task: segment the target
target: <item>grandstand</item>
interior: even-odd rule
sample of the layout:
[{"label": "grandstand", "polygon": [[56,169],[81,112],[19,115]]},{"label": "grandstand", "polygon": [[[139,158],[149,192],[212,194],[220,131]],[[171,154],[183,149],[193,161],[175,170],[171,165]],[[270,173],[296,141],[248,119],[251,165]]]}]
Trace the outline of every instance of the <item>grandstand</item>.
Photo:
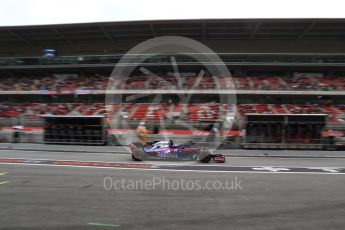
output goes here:
[{"label": "grandstand", "polygon": [[[104,116],[119,123],[126,121],[127,129],[133,129],[144,119],[150,127],[158,126],[163,119],[168,127],[160,127],[161,133],[171,130],[174,134],[186,133],[186,129],[181,126],[181,122],[187,122],[198,128],[199,133],[208,133],[210,125],[218,124],[221,128],[227,113],[235,109],[221,103],[218,94],[237,94],[236,120],[231,130],[220,131],[219,135],[227,135],[230,147],[249,146],[242,132],[247,126],[246,115],[251,114],[276,115],[299,115],[326,114],[326,123],[319,132],[327,132],[327,136],[341,136],[345,130],[345,104],[343,100],[345,96],[345,52],[344,39],[345,19],[228,19],[224,20],[180,20],[94,23],[59,25],[0,27],[0,114],[1,140],[10,141],[11,126],[22,125],[28,136],[33,129],[38,137],[24,140],[38,142],[43,141],[41,132],[44,127],[42,116],[46,115],[93,116]],[[200,63],[183,53],[176,55],[176,60],[180,67],[179,77],[174,71],[170,62],[169,55],[161,54],[150,56],[134,70],[128,78],[119,79],[112,94],[119,93],[129,95],[150,93],[162,95],[160,103],[152,104],[152,98],[140,99],[131,102],[125,101],[109,106],[104,104],[108,80],[115,65],[128,50],[138,43],[159,36],[183,36],[200,41],[217,52],[231,73],[233,82],[228,82],[224,76],[217,76],[207,71],[204,65],[216,65],[220,63]],[[319,148],[324,142],[322,134],[316,141],[313,132],[317,129],[296,127],[301,138],[291,145],[295,148],[295,144],[302,143],[309,148]],[[192,90],[193,94],[189,103],[179,101],[175,94]],[[270,148],[278,147],[274,143],[283,143],[287,149],[291,138],[286,136],[272,141]],[[54,47],[57,57],[47,58],[42,56],[42,50]],[[254,133],[272,136],[273,130],[260,131],[261,128],[250,129],[252,142]],[[156,75],[151,75],[143,72],[139,67],[144,67]],[[198,79],[199,70],[206,70],[202,80]],[[123,133],[123,126],[115,124],[118,132]],[[261,140],[267,148],[267,138],[256,138]],[[256,148],[260,148],[259,141],[255,141]],[[335,139],[331,145],[337,144]],[[291,128],[283,125],[286,130]]]}]

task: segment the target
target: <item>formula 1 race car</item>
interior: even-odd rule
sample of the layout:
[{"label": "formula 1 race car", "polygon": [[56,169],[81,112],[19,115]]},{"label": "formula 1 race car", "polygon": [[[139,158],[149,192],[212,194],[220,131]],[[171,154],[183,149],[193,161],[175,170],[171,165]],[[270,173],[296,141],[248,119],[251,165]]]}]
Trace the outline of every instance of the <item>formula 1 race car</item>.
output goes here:
[{"label": "formula 1 race car", "polygon": [[145,146],[141,143],[135,143],[129,144],[131,151],[132,159],[136,161],[149,160],[194,160],[198,161],[202,163],[208,163],[212,161],[216,163],[225,163],[225,159],[224,155],[212,153],[208,150],[203,148],[195,147],[191,143],[176,145],[171,141],[157,141],[152,143],[147,143]]}]

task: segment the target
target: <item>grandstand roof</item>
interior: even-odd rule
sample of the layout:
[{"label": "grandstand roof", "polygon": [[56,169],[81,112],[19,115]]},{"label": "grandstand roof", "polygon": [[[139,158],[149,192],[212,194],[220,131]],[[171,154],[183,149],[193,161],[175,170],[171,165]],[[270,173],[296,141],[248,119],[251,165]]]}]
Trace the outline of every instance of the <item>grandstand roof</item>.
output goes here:
[{"label": "grandstand roof", "polygon": [[58,50],[58,54],[64,56],[72,55],[111,54],[125,53],[136,44],[147,39],[159,36],[183,36],[198,40],[204,43],[212,49],[219,53],[334,53],[345,52],[345,19],[200,19],[196,20],[170,20],[148,21],[108,22],[73,24],[21,26],[0,27],[0,56],[4,57],[19,56],[40,56],[43,48],[54,48]]},{"label": "grandstand roof", "polygon": [[184,36],[204,41],[207,40],[236,40],[269,39],[286,39],[290,40],[311,39],[345,39],[345,19],[221,19],[214,20],[172,20],[150,21],[111,22],[95,23],[73,24],[49,25],[0,27],[0,41],[2,45],[13,45],[24,42],[28,45],[47,44],[65,44],[82,43],[105,42],[113,42],[133,40],[138,41],[148,39],[153,37],[169,35]]}]

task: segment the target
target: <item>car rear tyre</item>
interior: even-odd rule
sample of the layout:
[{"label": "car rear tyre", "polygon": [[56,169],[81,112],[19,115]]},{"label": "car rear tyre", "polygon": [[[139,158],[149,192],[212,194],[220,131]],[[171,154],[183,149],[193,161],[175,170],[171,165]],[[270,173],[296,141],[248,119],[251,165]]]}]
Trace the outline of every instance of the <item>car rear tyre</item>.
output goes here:
[{"label": "car rear tyre", "polygon": [[134,161],[143,161],[141,159],[137,158],[132,154],[131,156]]},{"label": "car rear tyre", "polygon": [[210,154],[209,156],[207,156],[202,159],[200,159],[200,162],[203,163],[209,163],[212,157],[211,156]]}]

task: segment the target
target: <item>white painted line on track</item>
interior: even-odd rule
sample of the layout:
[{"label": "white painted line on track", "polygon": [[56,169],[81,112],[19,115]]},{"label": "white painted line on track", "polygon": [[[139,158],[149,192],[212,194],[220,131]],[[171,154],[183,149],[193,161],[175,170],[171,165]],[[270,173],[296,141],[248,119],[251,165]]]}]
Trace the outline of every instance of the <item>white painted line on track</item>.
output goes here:
[{"label": "white painted line on track", "polygon": [[296,172],[286,171],[282,172],[260,171],[226,171],[216,170],[218,171],[210,170],[186,170],[174,169],[152,168],[133,168],[113,167],[109,167],[91,166],[69,165],[61,165],[41,164],[19,163],[8,163],[0,162],[0,164],[17,165],[26,166],[24,165],[31,166],[42,166],[61,167],[82,168],[106,169],[119,170],[138,170],[155,171],[159,171],[180,172],[184,172],[213,173],[235,173],[256,174],[290,174],[323,175],[345,175],[345,173],[325,172]]},{"label": "white painted line on track", "polygon": [[[149,161],[122,161],[110,162],[106,161],[88,160],[83,160],[80,162],[86,162],[107,163],[132,164],[150,164],[156,166],[193,166],[214,167],[268,167],[278,167],[299,168],[308,168],[312,169],[323,168],[331,168],[329,169],[338,168],[345,168],[345,166],[321,166],[323,165],[317,166],[304,165],[300,166],[280,165],[233,165],[229,162],[221,163],[199,163],[195,161],[189,161],[174,163],[176,162]],[[69,159],[29,159],[23,158],[11,157],[10,159],[20,160],[51,161],[79,161],[81,160]]]},{"label": "white painted line on track", "polygon": [[280,167],[285,168],[283,167],[292,168],[312,168],[316,169],[319,168],[344,168],[345,170],[345,165],[341,166],[315,166],[305,165],[299,166],[281,165],[233,165],[229,164],[213,163],[205,164],[199,163],[201,164],[194,164],[197,165],[208,167],[212,166],[212,167],[216,166],[217,167],[227,166],[232,167],[252,167],[250,168],[257,167]]},{"label": "white painted line on track", "polygon": [[172,162],[170,161],[169,163],[168,161],[164,162],[156,163],[160,161],[121,161],[111,162],[106,161],[86,160],[76,160],[58,159],[32,159],[22,158],[12,157],[8,159],[20,160],[31,161],[29,160],[38,161],[70,161],[87,162],[106,163],[133,164],[149,164],[159,166],[176,166],[201,165],[194,161],[183,161],[178,163]]}]

